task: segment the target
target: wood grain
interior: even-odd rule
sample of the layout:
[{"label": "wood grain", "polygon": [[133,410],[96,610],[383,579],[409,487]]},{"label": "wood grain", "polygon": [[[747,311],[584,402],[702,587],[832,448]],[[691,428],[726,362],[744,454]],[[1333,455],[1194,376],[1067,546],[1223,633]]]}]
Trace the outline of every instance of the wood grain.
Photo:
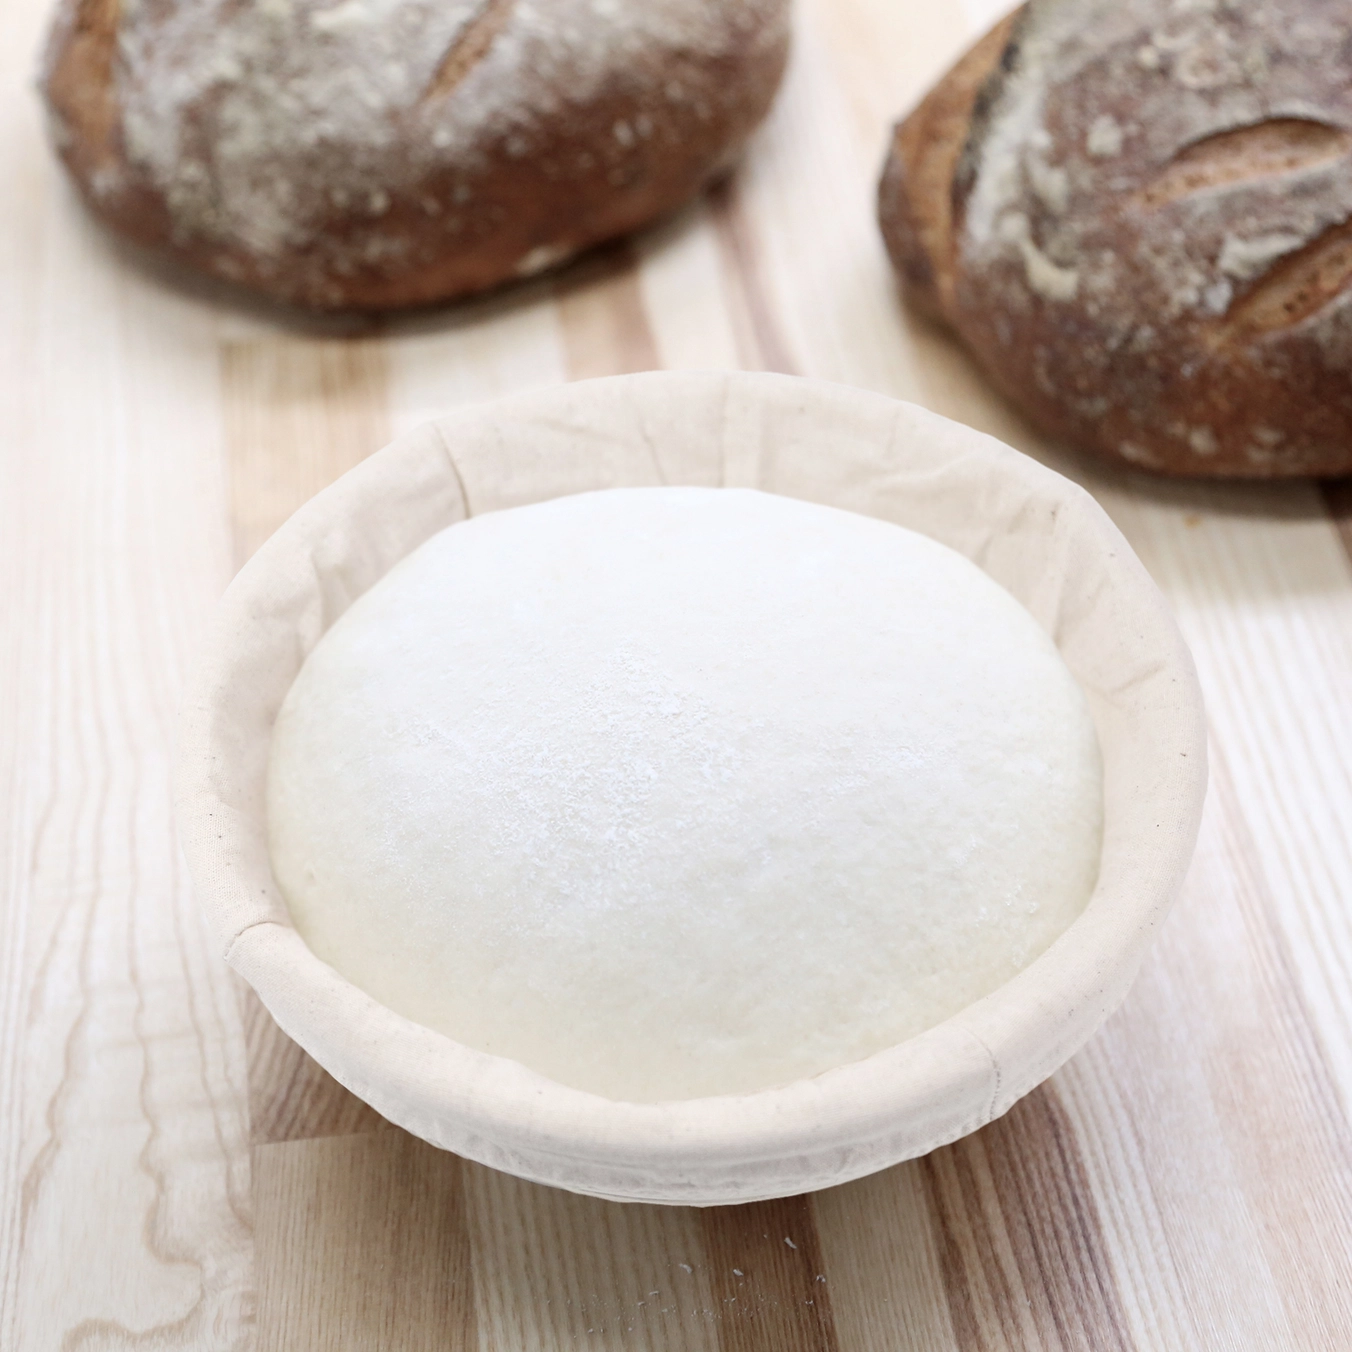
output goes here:
[{"label": "wood grain", "polygon": [[800,364],[792,351],[762,274],[754,229],[736,181],[729,179],[715,186],[709,194],[711,219],[718,243],[729,309],[731,313],[740,365],[746,369],[775,371],[787,375],[801,374]]},{"label": "wood grain", "polygon": [[[170,770],[175,710],[183,672],[229,571],[212,318],[120,275],[80,217],[62,210],[29,109],[7,96],[0,108],[0,164],[24,211],[36,212],[31,238],[7,236],[0,262],[5,437],[0,445],[0,880],[0,1345],[7,1349],[244,1345],[253,1284],[242,1038],[224,969],[211,959],[174,840]],[[23,52],[32,26],[24,11],[6,35]],[[6,91],[15,75],[8,41],[3,60]]]},{"label": "wood grain", "polygon": [[253,1153],[255,1189],[269,1201],[260,1211],[256,1243],[259,1273],[258,1352],[290,1352],[302,1348],[336,1352],[396,1347],[412,1352],[437,1352],[470,1347],[477,1327],[472,1261],[465,1216],[461,1161],[398,1131],[258,1146]]},{"label": "wood grain", "polygon": [[568,270],[558,281],[555,292],[559,324],[568,376],[571,380],[657,369],[661,364],[644,305],[638,277],[638,256],[632,243],[625,241],[595,251]]},{"label": "wood grain", "polygon": [[1025,1346],[1067,1352],[1086,1346],[1111,1351],[1130,1347],[1126,1321],[1106,1252],[1105,1240],[1073,1131],[1054,1087],[1046,1084],[1018,1104],[1000,1121],[950,1148],[935,1152],[920,1164],[930,1207],[938,1222],[942,1269],[957,1345],[965,1349]]},{"label": "wood grain", "polygon": [[722,1314],[720,1346],[723,1352],[770,1352],[780,1348],[806,1352],[837,1352],[839,1347],[812,1199],[797,1197],[748,1205],[714,1209],[702,1213],[706,1259],[710,1273],[711,1299]]},{"label": "wood grain", "polygon": [[[940,6],[865,0],[800,0],[798,46],[782,99],[736,175],[662,228],[549,277],[443,312],[404,316],[352,334],[306,329],[200,288],[178,291],[91,229],[50,163],[25,85],[44,6],[16,0],[0,61],[0,165],[13,196],[0,229],[0,596],[0,1349],[59,1349],[633,1349],[643,1352],[921,1352],[1140,1348],[1163,1352],[1337,1352],[1352,1340],[1352,659],[1352,488],[1165,485],[1096,468],[1033,436],[946,335],[901,307],[871,215],[886,126],[999,10],[998,0]],[[910,398],[996,434],[1083,482],[1112,514],[1172,601],[1195,655],[1211,714],[1214,784],[1190,880],[1125,1006],[1071,1063],[998,1123],[933,1155],[818,1196],[708,1212],[602,1203],[542,1188],[454,1159],[387,1125],[289,1042],[208,947],[173,841],[170,780],[174,708],[211,606],[233,572],[292,510],[394,434],[457,404],[558,381],[659,366],[745,366],[839,380]]]},{"label": "wood grain", "polygon": [[890,1352],[921,1352],[958,1347],[941,1253],[942,1228],[937,1222],[924,1176],[924,1161],[899,1166],[874,1177],[817,1194],[813,1199],[821,1256],[821,1274],[829,1291],[838,1344],[843,1349],[886,1349]]},{"label": "wood grain", "polygon": [[720,1310],[714,1305],[699,1213],[689,1209],[623,1205],[578,1197],[470,1165],[466,1173],[472,1243],[481,1298],[480,1347],[495,1350],[584,1346],[599,1349],[641,1349],[646,1352],[718,1352]]},{"label": "wood grain", "polygon": [[272,338],[224,343],[221,348],[221,373],[236,559],[242,563],[305,501],[390,439],[387,387],[388,358],[384,347],[373,339]]}]

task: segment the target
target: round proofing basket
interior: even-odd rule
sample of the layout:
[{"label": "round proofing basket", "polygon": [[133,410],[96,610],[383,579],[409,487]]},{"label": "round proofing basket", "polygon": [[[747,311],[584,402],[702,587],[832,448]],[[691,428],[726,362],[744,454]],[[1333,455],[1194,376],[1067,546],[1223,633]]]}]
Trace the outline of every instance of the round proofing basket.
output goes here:
[{"label": "round proofing basket", "polygon": [[[1122,1000],[1183,879],[1198,828],[1206,781],[1204,714],[1191,658],[1160,594],[1107,515],[1076,485],[990,438],[913,406],[848,388],[760,373],[652,373],[571,384],[460,411],[415,430],[364,462],[301,509],[254,557],[228,589],[181,715],[177,799],[183,841],[200,898],[228,962],[253,986],[282,1029],[348,1088],[394,1122],[435,1145],[523,1177],[606,1198],[689,1204],[731,1203],[792,1194],[847,1181],[933,1149],[990,1122],[1059,1067]],[[1052,637],[1089,697],[1105,764],[1105,829],[1100,880],[1083,916],[1021,975],[940,1025],[872,1057],[796,1083],[750,1094],[653,1104],[620,1103],[562,1086],[512,1061],[475,1051],[385,1009],[314,956],[295,931],[269,866],[264,787],[273,719],[309,650],[355,599],[431,534],[468,516],[591,489],[664,484],[747,486],[840,507],[916,528],[967,555],[1021,601]]]}]

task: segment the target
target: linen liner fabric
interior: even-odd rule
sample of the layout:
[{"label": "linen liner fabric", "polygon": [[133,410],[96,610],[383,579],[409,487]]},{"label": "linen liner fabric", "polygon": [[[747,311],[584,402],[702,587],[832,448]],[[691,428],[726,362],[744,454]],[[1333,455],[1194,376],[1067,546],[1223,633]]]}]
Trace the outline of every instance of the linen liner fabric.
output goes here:
[{"label": "linen liner fabric", "polygon": [[[281,1027],[345,1085],[387,1117],[432,1143],[519,1176],[606,1198],[716,1205],[786,1195],[847,1181],[938,1147],[998,1116],[1068,1059],[1124,997],[1150,939],[1180,887],[1196,837],[1206,782],[1205,721],[1192,661],[1161,596],[1113,523],[1084,490],[995,440],[914,406],[845,387],[768,374],[676,372],[591,380],[462,410],[415,430],[364,462],[301,509],[254,557],[228,589],[181,715],[177,799],[185,850],[208,917],[230,962],[254,987]],[[666,483],[757,487],[888,519],[931,535],[972,558],[1022,602],[1053,638],[1086,692],[1104,756],[1104,843],[1099,883],[1084,913],[1039,959],[995,992],[921,1035],[862,1061],[775,1090],[662,1104],[617,1103],[562,1086],[513,1062],[471,1050],[391,1013],[315,958],[292,928],[268,863],[263,791],[271,723],[306,653],[351,601],[432,533],[465,516],[588,489]]]}]

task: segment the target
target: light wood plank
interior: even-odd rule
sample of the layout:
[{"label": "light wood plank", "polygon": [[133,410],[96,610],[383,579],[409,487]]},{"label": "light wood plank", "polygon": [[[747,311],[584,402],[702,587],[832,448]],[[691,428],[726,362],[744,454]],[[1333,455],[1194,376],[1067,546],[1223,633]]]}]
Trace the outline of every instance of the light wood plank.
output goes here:
[{"label": "light wood plank", "polygon": [[818,1234],[813,1198],[795,1197],[742,1206],[709,1209],[701,1213],[714,1308],[722,1310],[720,1345],[724,1352],[839,1352],[831,1291]]},{"label": "light wood plank", "polygon": [[[735,197],[742,219],[736,267],[751,266],[749,286],[775,334],[767,366],[914,398],[919,382],[914,354],[905,339],[907,317],[896,302],[896,286],[873,218],[876,181],[883,141],[881,130],[861,136],[858,98],[883,99],[869,90],[899,87],[887,38],[896,28],[880,18],[885,7],[840,9],[811,2],[798,6],[798,39],[781,100],[736,181]],[[952,12],[934,5],[914,12],[914,42],[950,44],[956,33]],[[856,55],[846,68],[860,93],[847,96],[838,69],[837,45],[829,34]],[[866,60],[877,75],[866,83],[858,75]]]},{"label": "light wood plank", "polygon": [[640,237],[634,244],[640,261],[642,302],[658,353],[657,366],[668,369],[705,369],[736,368],[745,364],[723,289],[722,259],[707,196],[670,222]]},{"label": "light wood plank", "polygon": [[12,6],[3,52],[0,171],[18,193],[8,201],[0,273],[5,438],[0,443],[0,719],[0,821],[0,1003],[0,1346],[19,1350],[124,1345],[242,1347],[247,1337],[252,1281],[242,1034],[223,966],[210,951],[175,847],[170,779],[174,717],[184,672],[230,569],[212,316],[129,267],[74,207],[48,156],[28,88],[29,50],[45,11]]},{"label": "light wood plank", "polygon": [[375,339],[276,337],[224,344],[221,351],[227,447],[230,467],[231,511],[237,561],[242,563],[303,503],[390,439],[391,427],[387,404],[388,359],[385,347]]},{"label": "light wood plank", "polygon": [[1056,1089],[1046,1084],[1017,1104],[1004,1118],[984,1130],[926,1158],[919,1167],[939,1223],[941,1261],[958,1347],[995,1349],[1010,1345],[1060,1352],[1086,1347],[1117,1349],[1129,1347],[1125,1316],[1112,1274],[1098,1213],[1088,1189],[1076,1141]]},{"label": "light wood plank", "polygon": [[776,301],[769,291],[759,255],[759,241],[746,200],[745,173],[737,180],[726,180],[709,192],[710,219],[717,242],[720,266],[720,279],[739,365],[746,369],[772,371],[787,375],[801,374],[801,360],[786,332]]},{"label": "light wood plank", "polygon": [[689,1209],[623,1205],[583,1198],[518,1180],[478,1166],[468,1166],[466,1177],[476,1285],[480,1293],[480,1347],[483,1352],[524,1352],[564,1347],[635,1349],[645,1352],[717,1352],[719,1309],[713,1299],[699,1215]]},{"label": "light wood plank", "polygon": [[552,304],[554,280],[547,277],[447,310],[392,319],[386,343],[390,361],[389,403],[394,433],[399,434],[462,404],[488,401],[511,392],[560,383],[567,377],[557,307]]},{"label": "light wood plank", "polygon": [[392,1129],[381,1133],[257,1146],[254,1152],[255,1187],[269,1203],[260,1209],[257,1242],[259,1275],[258,1352],[350,1352],[354,1349],[397,1349],[401,1352],[458,1352],[473,1345],[477,1323],[470,1249],[466,1230],[461,1160]]},{"label": "light wood plank", "polygon": [[1170,1345],[1193,1347],[1332,1346],[1352,1325],[1352,1294],[1347,1285],[1347,1254],[1352,1251],[1352,1138],[1333,1076],[1294,978],[1292,958],[1237,800],[1227,762],[1218,756],[1211,802],[1187,892],[1127,1004],[1094,1043],[1058,1078],[1095,1169],[1105,1169],[1108,1150],[1118,1154],[1120,1177],[1100,1179],[1095,1190],[1117,1225],[1151,1240],[1129,1248],[1124,1233],[1117,1252],[1133,1259],[1134,1273],[1120,1272],[1142,1314],[1141,1339],[1157,1339],[1169,1327]]},{"label": "light wood plank", "polygon": [[1303,486],[1246,490],[1193,487],[1144,494],[1128,485],[1104,485],[1098,493],[1174,603],[1198,664],[1218,750],[1224,758],[1247,833],[1256,845],[1255,861],[1295,965],[1293,974],[1342,1095],[1344,1113],[1352,1106],[1352,916],[1344,903],[1352,867],[1352,772],[1340,751],[1352,733],[1352,568],[1312,489]]},{"label": "light wood plank", "polygon": [[814,1198],[825,1283],[828,1287],[840,1346],[848,1352],[921,1352],[957,1346],[940,1253],[940,1235],[920,1164],[914,1163],[891,1168],[880,1175],[820,1193]]},{"label": "light wood plank", "polygon": [[568,270],[556,283],[556,306],[569,379],[632,373],[656,368],[660,362],[640,283],[638,254],[631,243],[625,241],[594,253]]}]

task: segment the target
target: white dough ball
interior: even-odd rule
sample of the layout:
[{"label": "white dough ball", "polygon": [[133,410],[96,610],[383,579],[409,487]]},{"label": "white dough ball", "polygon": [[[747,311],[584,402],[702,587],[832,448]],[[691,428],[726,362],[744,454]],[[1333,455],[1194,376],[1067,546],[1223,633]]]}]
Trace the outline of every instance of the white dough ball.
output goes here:
[{"label": "white dough ball", "polygon": [[1098,875],[1102,819],[1101,757],[1084,695],[1046,634],[1015,600],[966,558],[927,537],[868,517],[752,491],[663,487],[596,492],[481,516],[441,531],[360,598],[314,648],[288,695],[275,728],[267,788],[272,862],[295,924],[317,956],[390,1008],[474,1048],[515,1059],[555,1080],[616,1099],[654,1101],[759,1090],[860,1059],[924,1030],[997,988],[1045,950],[1085,907]]}]

